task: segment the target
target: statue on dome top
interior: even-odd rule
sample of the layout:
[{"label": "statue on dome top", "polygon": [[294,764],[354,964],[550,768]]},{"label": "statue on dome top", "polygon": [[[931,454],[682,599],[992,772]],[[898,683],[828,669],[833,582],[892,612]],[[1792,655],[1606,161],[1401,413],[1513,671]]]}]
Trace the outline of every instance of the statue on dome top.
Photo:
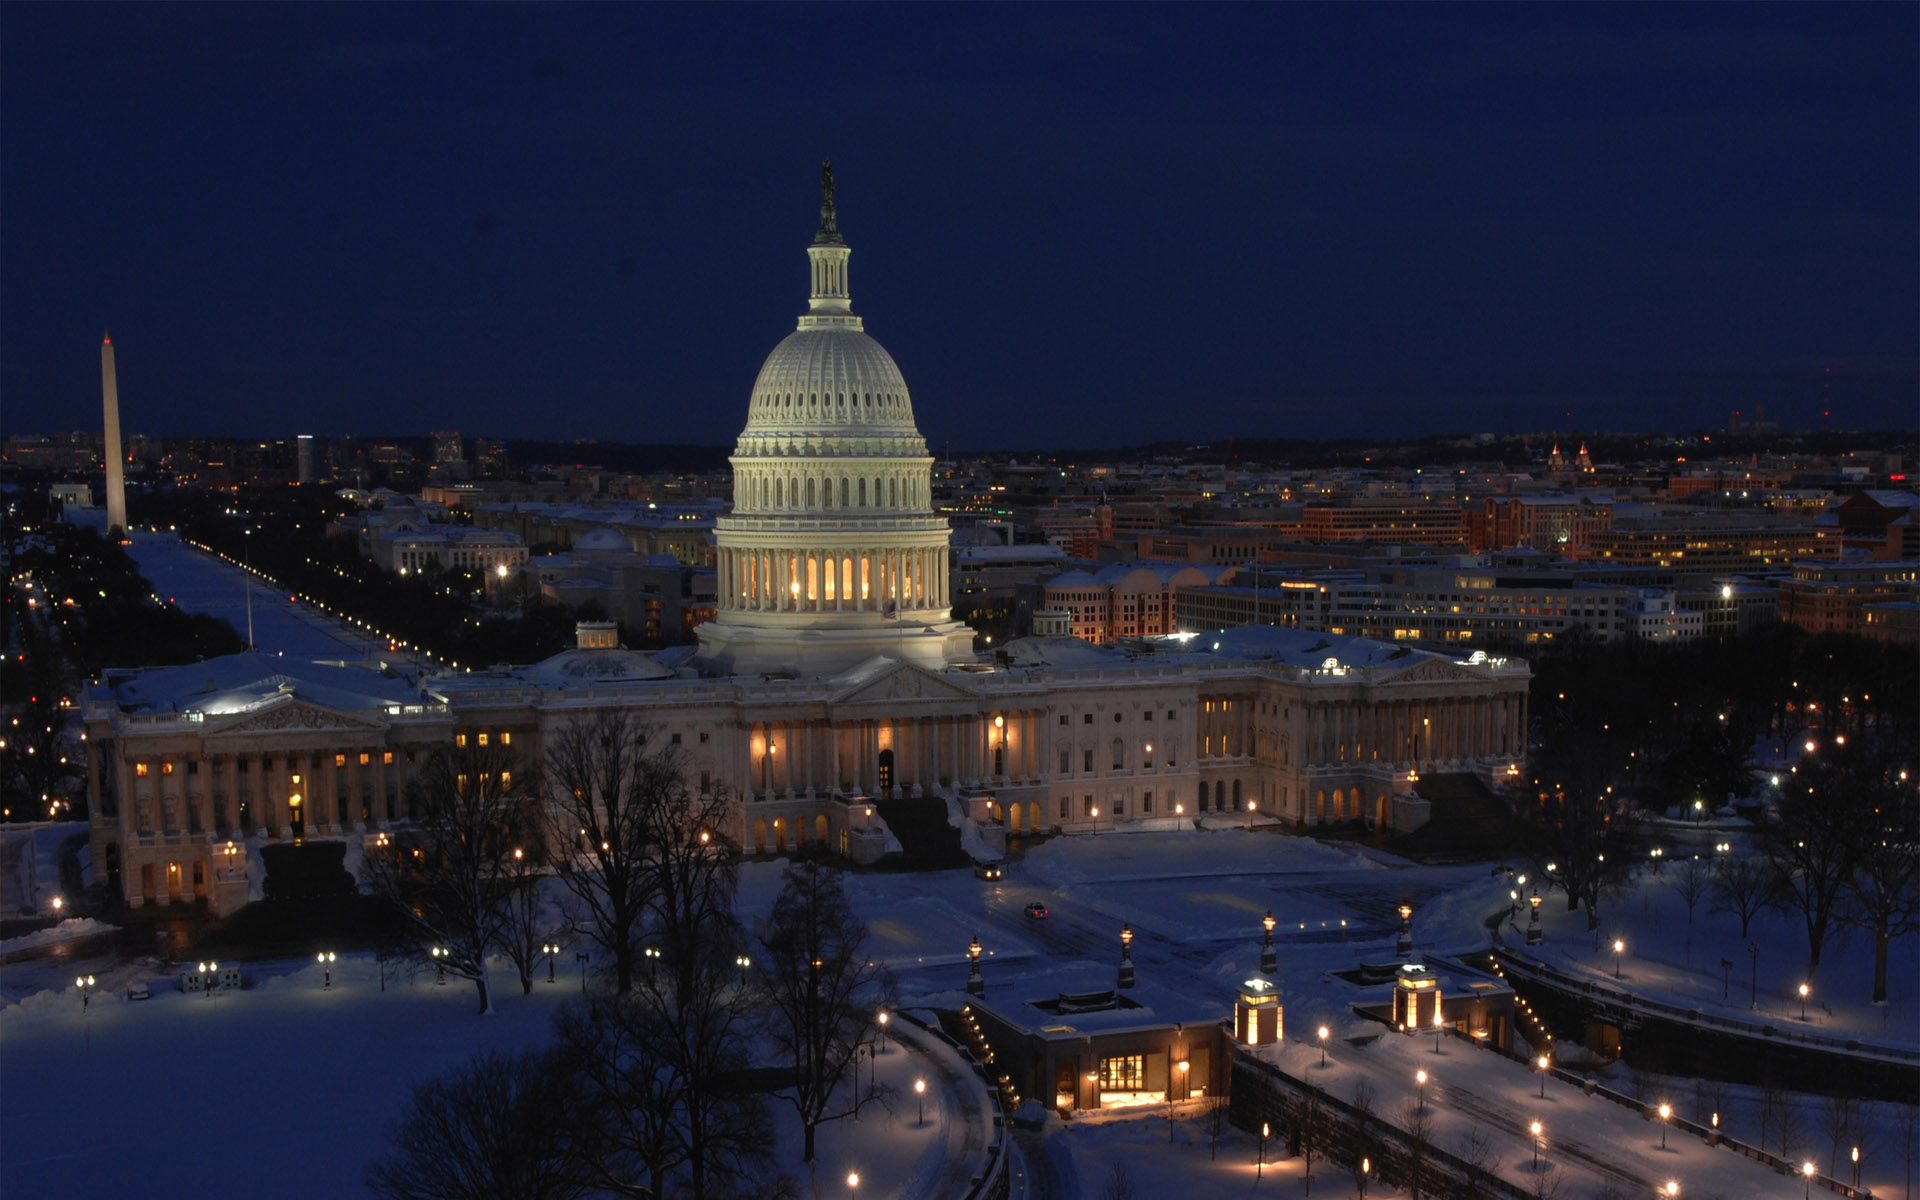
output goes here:
[{"label": "statue on dome top", "polygon": [[837,224],[835,205],[836,187],[830,159],[823,159],[820,178],[823,196],[820,227],[815,239],[815,245],[840,244],[842,240]]}]

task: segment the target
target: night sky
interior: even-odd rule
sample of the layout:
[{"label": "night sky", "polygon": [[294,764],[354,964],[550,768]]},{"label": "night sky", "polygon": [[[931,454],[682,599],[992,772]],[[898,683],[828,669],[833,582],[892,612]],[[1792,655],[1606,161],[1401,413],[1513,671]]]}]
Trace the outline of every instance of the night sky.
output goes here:
[{"label": "night sky", "polygon": [[113,333],[126,429],[157,435],[408,434],[438,429],[509,438],[732,443],[760,362],[804,308],[821,157],[834,159],[856,311],[899,362],[933,448],[1108,446],[1166,440],[1713,428],[1758,405],[1786,427],[1912,427],[1920,386],[1920,5],[1733,5],[789,6],[130,5],[12,3],[0,8],[0,415],[7,433],[99,428],[98,338]]}]

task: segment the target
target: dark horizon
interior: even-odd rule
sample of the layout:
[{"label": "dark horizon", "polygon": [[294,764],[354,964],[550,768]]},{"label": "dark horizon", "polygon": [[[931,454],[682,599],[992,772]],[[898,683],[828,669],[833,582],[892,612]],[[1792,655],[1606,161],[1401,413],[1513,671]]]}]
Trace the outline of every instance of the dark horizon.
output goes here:
[{"label": "dark horizon", "polygon": [[1760,405],[1782,429],[1908,429],[1920,404],[1920,9],[1912,6],[1271,8],[918,8],[14,6],[0,13],[0,116],[8,132],[0,191],[1,390],[8,433],[99,427],[98,337],[114,334],[124,429],[156,436],[338,436],[380,425],[526,440],[731,445],[758,365],[805,306],[805,245],[817,220],[819,158],[834,158],[856,310],[902,366],[930,447],[1033,443],[1107,447],[1252,438],[1400,441],[1441,434],[1716,430]]}]

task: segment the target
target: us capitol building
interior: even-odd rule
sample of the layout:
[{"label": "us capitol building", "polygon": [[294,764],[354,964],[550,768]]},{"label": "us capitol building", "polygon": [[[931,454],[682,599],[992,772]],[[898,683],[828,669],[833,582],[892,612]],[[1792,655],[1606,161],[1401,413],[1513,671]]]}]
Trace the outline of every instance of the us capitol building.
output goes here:
[{"label": "us capitol building", "polygon": [[949,609],[949,523],[932,512],[931,461],[900,369],[852,311],[848,245],[839,230],[829,172],[820,227],[809,248],[809,307],[759,371],[733,457],[734,505],[717,523],[719,614],[698,629],[699,644],[647,655],[620,648],[610,625],[581,625],[576,648],[537,665],[414,679],[385,664],[307,663],[249,653],[180,667],[108,672],[85,693],[94,865],[133,905],[203,900],[222,915],[247,903],[249,849],[274,839],[371,839],[406,814],[406,777],[433,754],[459,745],[507,745],[532,766],[554,732],[605,709],[623,710],[681,756],[691,785],[737,798],[735,836],[749,853],[818,848],[872,862],[893,844],[879,808],[890,798],[938,797],[990,847],[1012,834],[1110,834],[1142,829],[1363,820],[1404,831],[1428,819],[1420,777],[1464,772],[1493,785],[1517,772],[1526,746],[1528,667],[1478,654],[1464,660],[1381,642],[1264,626],[1105,648],[1067,637],[1025,638],[983,659]]}]

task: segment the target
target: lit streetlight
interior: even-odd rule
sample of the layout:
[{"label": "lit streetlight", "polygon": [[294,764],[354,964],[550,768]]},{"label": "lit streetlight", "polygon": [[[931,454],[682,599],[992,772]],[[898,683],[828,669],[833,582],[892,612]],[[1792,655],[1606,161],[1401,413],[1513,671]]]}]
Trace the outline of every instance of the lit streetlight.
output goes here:
[{"label": "lit streetlight", "polygon": [[857,1200],[857,1189],[861,1178],[857,1172],[850,1172],[847,1177],[847,1182],[849,1189],[850,1200]]},{"label": "lit streetlight", "polygon": [[1668,1124],[1672,1111],[1670,1104],[1662,1102],[1657,1109],[1661,1124],[1662,1134],[1661,1149],[1666,1150],[1666,1136]]},{"label": "lit streetlight", "polygon": [[1540,1121],[1536,1120],[1530,1123],[1529,1128],[1533,1143],[1533,1169],[1536,1173],[1540,1168],[1539,1156],[1541,1135],[1542,1137],[1543,1127]]},{"label": "lit streetlight", "polygon": [[438,971],[437,985],[445,985],[445,961],[449,952],[445,947],[435,946],[430,949],[430,954],[434,961]]},{"label": "lit streetlight", "polygon": [[1425,1096],[1425,1090],[1428,1079],[1428,1074],[1424,1069],[1416,1070],[1416,1080],[1419,1090],[1419,1110],[1424,1111],[1426,1107]]},{"label": "lit streetlight", "polygon": [[1679,1193],[1679,1186],[1677,1181],[1669,1180],[1665,1185],[1663,1189],[1663,1194],[1669,1198],[1676,1197]]},{"label": "lit streetlight", "polygon": [[1544,1086],[1550,1066],[1550,1059],[1548,1055],[1542,1054],[1537,1057],[1536,1064],[1540,1073],[1540,1098],[1544,1100]]},{"label": "lit streetlight", "polygon": [[1365,1200],[1365,1192],[1366,1182],[1371,1170],[1371,1158],[1362,1156],[1358,1181],[1359,1191],[1359,1200]]},{"label": "lit streetlight", "polygon": [[924,1078],[916,1078],[914,1085],[914,1089],[918,1103],[918,1118],[916,1123],[917,1127],[924,1125],[924,1097],[926,1089],[926,1084]]},{"label": "lit streetlight", "polygon": [[1624,949],[1624,941],[1621,939],[1615,939],[1613,946],[1614,953],[1616,954],[1616,979],[1621,978],[1621,960]]},{"label": "lit streetlight", "polygon": [[541,948],[542,952],[549,958],[549,983],[553,984],[556,980],[555,973],[555,959],[561,948],[557,943],[544,943]]},{"label": "lit streetlight", "polygon": [[1811,1181],[1816,1172],[1815,1164],[1810,1160],[1802,1162],[1802,1173],[1805,1180],[1805,1188],[1804,1193],[1806,1200],[1810,1200],[1811,1186]]},{"label": "lit streetlight", "polygon": [[1434,1017],[1434,1025],[1435,1043],[1434,1052],[1437,1056],[1440,1052],[1441,1039],[1444,1028],[1444,1019],[1437,1002]]},{"label": "lit streetlight", "polygon": [[331,989],[331,967],[338,957],[334,952],[322,952],[317,955],[317,962],[323,966],[324,977],[323,990]]},{"label": "lit streetlight", "polygon": [[1277,923],[1270,909],[1261,921],[1264,931],[1264,937],[1260,967],[1260,971],[1264,974],[1271,975],[1277,973],[1277,956],[1273,939],[1273,932]]},{"label": "lit streetlight", "polygon": [[1264,1151],[1265,1143],[1270,1134],[1270,1123],[1262,1122],[1257,1163],[1257,1179],[1263,1176],[1264,1166]]},{"label": "lit streetlight", "polygon": [[1321,1065],[1323,1069],[1327,1066],[1326,1057],[1326,1047],[1330,1032],[1327,1026],[1321,1025],[1317,1031],[1321,1052]]},{"label": "lit streetlight", "polygon": [[1859,1188],[1860,1170],[1860,1149],[1856,1144],[1851,1151],[1851,1158],[1853,1170],[1853,1186],[1857,1192]]},{"label": "lit streetlight", "polygon": [[1810,989],[1809,985],[1804,982],[1798,986],[1798,992],[1801,1002],[1801,1018],[1803,1022],[1806,1020],[1806,1004]]}]

